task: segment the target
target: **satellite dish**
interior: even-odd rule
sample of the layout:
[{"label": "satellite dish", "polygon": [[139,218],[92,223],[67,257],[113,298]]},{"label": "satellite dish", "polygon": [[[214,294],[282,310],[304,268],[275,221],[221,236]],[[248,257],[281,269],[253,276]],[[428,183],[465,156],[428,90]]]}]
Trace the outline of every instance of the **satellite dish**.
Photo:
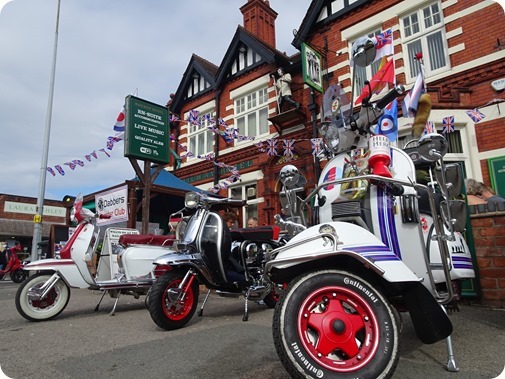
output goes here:
[{"label": "satellite dish", "polygon": [[375,43],[368,37],[359,37],[353,44],[351,51],[353,64],[361,67],[365,67],[371,64],[375,59],[376,54],[376,50]]}]

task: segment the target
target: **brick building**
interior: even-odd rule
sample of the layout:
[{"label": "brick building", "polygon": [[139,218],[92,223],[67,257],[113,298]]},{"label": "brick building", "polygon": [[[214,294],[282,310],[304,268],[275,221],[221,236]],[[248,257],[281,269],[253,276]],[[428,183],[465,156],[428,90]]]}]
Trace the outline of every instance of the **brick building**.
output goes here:
[{"label": "brick building", "polygon": [[[287,56],[276,49],[275,40],[277,14],[267,0],[248,0],[240,9],[244,17],[243,27],[239,25],[219,67],[196,55],[192,56],[178,88],[169,101],[170,110],[180,121],[172,122],[173,148],[181,164],[175,161],[168,168],[185,181],[206,190],[212,188],[221,195],[245,198],[248,203],[241,211],[241,225],[250,216],[258,216],[261,225],[273,223],[273,214],[279,212],[279,171],[286,161],[297,166],[307,180],[306,189],[313,188],[319,170],[326,162],[313,159],[310,141],[314,136],[315,124],[320,121],[323,94],[303,83],[301,54]],[[466,177],[473,177],[491,184],[487,160],[505,155],[505,135],[496,131],[504,122],[505,106],[502,102],[502,90],[493,88],[492,83],[505,77],[505,25],[502,6],[493,1],[466,0],[429,1],[367,0],[314,0],[309,3],[306,15],[301,23],[292,43],[299,50],[304,42],[321,55],[323,90],[332,84],[341,83],[347,93],[351,93],[352,72],[349,63],[351,46],[356,39],[364,35],[373,36],[391,27],[393,35],[396,83],[403,83],[408,89],[414,84],[419,68],[413,54],[422,51],[425,65],[425,79],[433,106],[430,118],[441,133],[443,117],[454,116],[455,132],[447,135],[450,145],[446,160],[462,163]],[[291,74],[293,99],[301,104],[300,109],[277,109],[277,93],[271,76],[279,66]],[[404,117],[399,113],[400,146],[410,138],[412,118]],[[361,90],[359,77],[370,78],[377,68],[373,65],[357,73],[356,97]],[[486,117],[476,124],[466,112],[477,107]],[[268,154],[268,139],[277,139],[277,154]],[[294,146],[286,154],[285,141],[294,141]],[[197,123],[187,122],[192,117],[197,117]],[[199,113],[191,115],[192,109]]]},{"label": "brick building", "polygon": [[[21,245],[26,248],[30,253],[34,230],[34,217],[36,210],[37,199],[29,197],[0,194],[0,241],[5,242],[9,240],[15,240],[20,241]],[[45,241],[49,238],[52,225],[66,225],[67,209],[63,201],[51,200],[45,200],[43,212],[43,224],[42,236]]]}]

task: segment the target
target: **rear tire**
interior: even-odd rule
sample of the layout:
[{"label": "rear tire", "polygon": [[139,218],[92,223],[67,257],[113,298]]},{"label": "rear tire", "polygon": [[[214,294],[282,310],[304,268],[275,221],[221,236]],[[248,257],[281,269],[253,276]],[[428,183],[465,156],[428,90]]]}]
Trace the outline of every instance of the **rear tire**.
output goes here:
[{"label": "rear tire", "polygon": [[274,343],[280,360],[292,378],[318,378],[341,379],[364,378],[391,378],[399,361],[399,332],[397,322],[392,307],[379,291],[360,277],[345,271],[335,270],[322,270],[304,274],[294,280],[274,311],[273,326]]},{"label": "rear tire", "polygon": [[16,270],[10,274],[11,278],[14,283],[20,283],[24,281],[27,277],[28,276],[27,272],[21,269],[17,269],[19,270]]},{"label": "rear tire", "polygon": [[29,289],[39,288],[53,275],[45,273],[40,273],[30,277],[21,284],[17,291],[15,300],[17,310],[25,319],[35,322],[49,320],[54,318],[60,314],[66,307],[70,298],[70,290],[66,283],[61,278],[56,282],[54,286],[43,300],[30,300],[28,296]]},{"label": "rear tire", "polygon": [[172,330],[181,328],[187,324],[194,315],[198,303],[199,289],[198,280],[194,277],[190,287],[186,289],[184,297],[182,300],[172,302],[168,295],[168,289],[177,288],[185,276],[186,272],[175,271],[171,271],[158,278],[151,288],[148,303],[148,307],[152,320],[161,328],[167,330]]}]

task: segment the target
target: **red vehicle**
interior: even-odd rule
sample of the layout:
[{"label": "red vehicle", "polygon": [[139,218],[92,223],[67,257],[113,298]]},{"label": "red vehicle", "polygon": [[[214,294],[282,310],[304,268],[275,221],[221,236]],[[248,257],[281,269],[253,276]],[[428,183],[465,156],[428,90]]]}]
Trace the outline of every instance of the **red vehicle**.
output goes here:
[{"label": "red vehicle", "polygon": [[0,281],[5,277],[5,275],[9,274],[12,281],[16,283],[20,283],[25,280],[29,273],[23,270],[24,263],[19,260],[17,253],[21,252],[22,248],[20,243],[16,242],[13,246],[6,246],[4,250],[0,253],[3,266],[0,272]]}]

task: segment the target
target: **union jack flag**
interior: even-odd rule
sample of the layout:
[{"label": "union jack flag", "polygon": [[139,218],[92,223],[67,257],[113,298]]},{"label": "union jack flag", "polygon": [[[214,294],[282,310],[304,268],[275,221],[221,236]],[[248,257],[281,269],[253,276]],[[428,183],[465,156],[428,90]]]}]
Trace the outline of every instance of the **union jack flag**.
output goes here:
[{"label": "union jack flag", "polygon": [[383,47],[383,46],[387,44],[392,43],[393,38],[391,29],[389,29],[385,31],[384,32],[377,35],[376,36],[377,43],[376,48],[379,49]]},{"label": "union jack flag", "polygon": [[437,132],[436,130],[435,123],[432,121],[427,121],[425,128],[423,132],[423,135],[428,134],[436,133]]},{"label": "union jack flag", "polygon": [[91,155],[85,155],[85,159],[89,162],[91,162]]},{"label": "union jack flag", "polygon": [[442,121],[443,125],[443,128],[442,133],[450,133],[455,131],[454,118],[454,116],[447,116],[449,117],[444,117]]},{"label": "union jack flag", "polygon": [[277,154],[277,140],[275,139],[269,139],[265,142],[267,142],[267,155],[270,156],[276,156]]},{"label": "union jack flag", "polygon": [[475,109],[469,110],[466,111],[467,115],[471,118],[474,123],[476,123],[480,121],[485,118],[485,115],[476,108]]},{"label": "union jack flag", "polygon": [[312,155],[316,156],[320,154],[322,151],[322,142],[323,142],[322,138],[313,138],[312,140],[311,138]]},{"label": "union jack flag", "polygon": [[219,118],[218,122],[220,126],[226,127],[228,126],[223,118]]},{"label": "union jack flag", "polygon": [[84,162],[83,162],[80,160],[73,160],[72,163],[79,165],[81,167],[85,166],[84,165]]},{"label": "union jack flag", "polygon": [[179,118],[177,115],[173,114],[171,114],[169,120],[170,123],[176,122],[181,120]]},{"label": "union jack flag", "polygon": [[96,160],[97,158],[97,156],[96,151],[94,151],[89,154],[94,157]]},{"label": "union jack flag", "polygon": [[284,157],[285,155],[288,159],[292,159],[293,157],[293,153],[295,140],[284,140]]},{"label": "union jack flag", "polygon": [[54,171],[51,167],[47,167],[47,171],[51,173],[53,177],[54,176],[56,175]]}]

